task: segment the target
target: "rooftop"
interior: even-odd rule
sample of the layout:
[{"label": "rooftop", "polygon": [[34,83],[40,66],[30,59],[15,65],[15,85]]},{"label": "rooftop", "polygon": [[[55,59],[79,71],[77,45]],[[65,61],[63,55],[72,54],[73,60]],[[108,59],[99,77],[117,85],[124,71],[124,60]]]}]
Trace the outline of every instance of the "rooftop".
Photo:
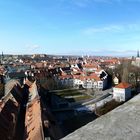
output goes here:
[{"label": "rooftop", "polygon": [[121,88],[125,89],[126,88],[131,87],[131,85],[127,83],[123,82],[114,87],[117,88]]}]

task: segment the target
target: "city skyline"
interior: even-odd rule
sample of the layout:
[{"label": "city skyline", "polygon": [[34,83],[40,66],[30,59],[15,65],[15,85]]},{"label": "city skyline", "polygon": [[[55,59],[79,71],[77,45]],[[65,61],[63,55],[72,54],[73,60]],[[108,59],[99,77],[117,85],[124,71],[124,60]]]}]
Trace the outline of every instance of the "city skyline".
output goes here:
[{"label": "city skyline", "polygon": [[14,54],[29,54],[40,53],[53,54],[94,55],[103,55],[130,56],[135,55],[140,45],[140,17],[139,12],[140,0],[50,0],[39,0],[41,1],[33,0],[20,0],[22,1],[14,0],[15,1],[5,0],[7,1],[2,0],[0,4],[0,39],[1,37],[0,46],[0,50],[5,53]]}]

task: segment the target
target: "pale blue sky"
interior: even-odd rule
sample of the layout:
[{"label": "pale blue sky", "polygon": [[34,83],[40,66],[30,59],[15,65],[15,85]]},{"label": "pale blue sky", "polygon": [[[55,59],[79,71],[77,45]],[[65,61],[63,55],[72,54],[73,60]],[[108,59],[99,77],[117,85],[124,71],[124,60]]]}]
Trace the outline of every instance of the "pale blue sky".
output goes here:
[{"label": "pale blue sky", "polygon": [[78,54],[83,55],[87,54],[100,55],[134,55],[140,45],[140,0],[0,0],[0,51],[6,53],[23,54],[36,53],[59,54]]}]

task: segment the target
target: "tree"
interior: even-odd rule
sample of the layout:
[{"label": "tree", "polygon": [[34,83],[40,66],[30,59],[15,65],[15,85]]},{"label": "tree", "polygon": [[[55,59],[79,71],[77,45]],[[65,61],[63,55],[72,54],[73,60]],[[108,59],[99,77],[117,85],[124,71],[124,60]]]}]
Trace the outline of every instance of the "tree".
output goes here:
[{"label": "tree", "polygon": [[133,64],[130,70],[130,73],[129,78],[130,82],[135,86],[138,86],[140,83],[140,68],[136,66],[133,66]]},{"label": "tree", "polygon": [[127,84],[129,80],[128,79],[129,74],[128,69],[129,68],[125,67],[123,68],[122,81],[123,82],[127,82]]}]

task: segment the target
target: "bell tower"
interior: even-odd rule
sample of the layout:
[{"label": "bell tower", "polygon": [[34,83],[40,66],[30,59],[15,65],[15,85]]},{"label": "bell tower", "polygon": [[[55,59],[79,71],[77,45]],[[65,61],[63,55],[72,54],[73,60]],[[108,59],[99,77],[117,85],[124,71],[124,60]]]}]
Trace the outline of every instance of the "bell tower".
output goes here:
[{"label": "bell tower", "polygon": [[140,57],[139,54],[139,50],[137,50],[137,57]]},{"label": "bell tower", "polygon": [[0,63],[3,64],[4,55],[3,52],[2,52],[0,60]]}]

